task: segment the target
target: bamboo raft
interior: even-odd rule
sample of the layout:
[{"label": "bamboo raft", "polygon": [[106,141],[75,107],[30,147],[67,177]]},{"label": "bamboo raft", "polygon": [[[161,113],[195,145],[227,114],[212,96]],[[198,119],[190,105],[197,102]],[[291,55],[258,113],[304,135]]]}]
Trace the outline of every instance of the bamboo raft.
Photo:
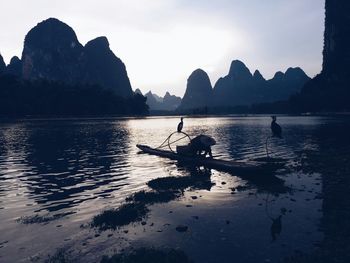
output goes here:
[{"label": "bamboo raft", "polygon": [[211,168],[219,171],[230,172],[242,176],[249,176],[260,177],[264,175],[269,175],[273,176],[274,172],[279,169],[283,167],[285,163],[281,161],[243,161],[225,160],[212,158],[208,158],[199,156],[185,155],[177,153],[172,151],[159,149],[155,148],[151,148],[150,146],[137,144],[137,147],[143,152],[149,154],[180,161],[186,163],[192,164],[198,166],[203,166],[207,168]]}]

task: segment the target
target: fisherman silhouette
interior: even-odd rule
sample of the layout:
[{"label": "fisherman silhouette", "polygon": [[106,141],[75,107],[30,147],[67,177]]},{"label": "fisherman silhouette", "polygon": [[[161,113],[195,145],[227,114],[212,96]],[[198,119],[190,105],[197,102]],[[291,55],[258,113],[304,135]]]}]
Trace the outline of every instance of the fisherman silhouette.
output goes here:
[{"label": "fisherman silhouette", "polygon": [[271,125],[272,137],[276,137],[282,139],[282,129],[280,125],[276,123],[277,117],[275,116],[271,116],[272,120]]},{"label": "fisherman silhouette", "polygon": [[183,126],[183,117],[181,117],[181,120],[177,127],[177,131],[178,133],[182,132]]},{"label": "fisherman silhouette", "polygon": [[[216,144],[216,141],[212,138],[210,136],[204,135],[200,135],[191,140],[189,147],[190,145],[190,150],[193,155],[194,155],[205,157],[208,153],[210,158],[213,158],[212,154],[211,147],[212,146]],[[204,152],[204,154],[201,153]]]}]

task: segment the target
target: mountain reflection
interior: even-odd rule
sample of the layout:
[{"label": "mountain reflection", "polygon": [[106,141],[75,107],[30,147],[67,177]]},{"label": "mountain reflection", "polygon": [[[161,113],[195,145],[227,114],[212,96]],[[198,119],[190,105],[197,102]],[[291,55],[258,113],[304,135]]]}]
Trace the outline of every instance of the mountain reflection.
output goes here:
[{"label": "mountain reflection", "polygon": [[[114,123],[102,122],[92,124],[87,123],[76,125],[62,121],[63,122],[48,122],[44,126],[33,127],[29,124],[21,127],[21,132],[24,136],[9,135],[10,129],[3,131],[2,136],[7,137],[11,136],[15,138],[8,146],[4,140],[4,147],[14,152],[19,145],[25,146],[21,149],[24,161],[29,170],[25,170],[20,180],[26,185],[28,197],[40,205],[39,211],[43,210],[54,211],[64,208],[73,207],[87,200],[99,197],[108,197],[112,191],[118,189],[126,183],[122,181],[126,176],[118,170],[129,166],[125,154],[129,145],[129,134],[123,122]],[[20,169],[17,164],[14,169]]]}]

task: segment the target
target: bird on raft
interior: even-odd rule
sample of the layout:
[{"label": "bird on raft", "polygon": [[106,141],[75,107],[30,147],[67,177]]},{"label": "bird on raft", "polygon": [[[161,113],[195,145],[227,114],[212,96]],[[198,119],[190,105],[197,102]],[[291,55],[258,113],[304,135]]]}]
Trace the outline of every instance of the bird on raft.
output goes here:
[{"label": "bird on raft", "polygon": [[181,133],[180,132],[182,131],[183,127],[183,117],[181,117],[181,120],[177,127],[177,132]]},{"label": "bird on raft", "polygon": [[271,129],[272,133],[272,137],[276,137],[282,139],[282,129],[280,125],[276,123],[277,118],[276,116],[272,116]]}]

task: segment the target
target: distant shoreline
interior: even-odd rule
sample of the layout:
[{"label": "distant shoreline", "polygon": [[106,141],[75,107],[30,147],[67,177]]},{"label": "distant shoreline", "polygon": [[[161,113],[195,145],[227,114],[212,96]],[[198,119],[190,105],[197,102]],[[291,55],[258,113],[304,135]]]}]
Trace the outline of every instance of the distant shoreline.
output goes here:
[{"label": "distant shoreline", "polygon": [[229,116],[243,116],[241,117],[248,116],[269,116],[273,115],[284,116],[350,116],[350,112],[324,112],[304,113],[282,113],[284,112],[278,113],[275,112],[271,113],[236,113],[216,114],[198,114],[174,113],[170,112],[166,113],[156,113],[151,111],[149,115],[150,116],[178,116],[203,117],[207,116],[208,117],[213,117],[218,116],[216,117]]},{"label": "distant shoreline", "polygon": [[140,116],[134,115],[127,116],[123,115],[118,115],[98,116],[94,115],[78,116],[32,116],[8,117],[0,116],[0,122],[9,121],[27,121],[31,120],[40,121],[48,121],[81,120],[102,120],[121,119],[119,120],[128,119],[132,119],[155,118],[170,118],[179,116],[183,116],[189,118],[200,118],[239,117],[268,117],[272,115],[282,116],[289,117],[346,117],[350,116],[350,112],[334,112],[312,113],[290,114],[283,113],[279,114],[273,113],[253,113],[241,114],[243,113],[235,114],[209,114],[205,115],[201,114],[185,114],[173,113],[169,112],[168,114],[152,114]]}]

